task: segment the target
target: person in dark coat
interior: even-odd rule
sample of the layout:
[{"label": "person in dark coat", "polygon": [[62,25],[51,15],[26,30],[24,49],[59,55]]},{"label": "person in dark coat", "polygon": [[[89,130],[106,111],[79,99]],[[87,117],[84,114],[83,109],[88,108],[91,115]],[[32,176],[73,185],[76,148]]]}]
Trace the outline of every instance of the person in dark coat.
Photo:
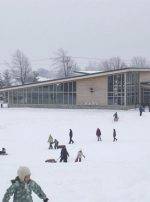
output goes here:
[{"label": "person in dark coat", "polygon": [[54,148],[57,149],[58,149],[58,145],[59,143],[57,139],[55,139],[53,143],[54,143]]},{"label": "person in dark coat", "polygon": [[140,116],[142,116],[143,108],[141,104],[139,107]]},{"label": "person in dark coat", "polygon": [[69,156],[69,154],[66,148],[67,147],[63,147],[61,151],[60,160],[60,162],[64,161],[62,162],[67,162],[67,160]]},{"label": "person in dark coat", "polygon": [[75,143],[74,142],[72,138],[73,138],[73,132],[70,128],[69,130],[69,139],[70,137],[69,144],[73,143],[71,144]]},{"label": "person in dark coat", "polygon": [[101,138],[101,132],[99,128],[97,128],[96,133],[96,135],[98,139],[96,140],[101,141],[102,141]]},{"label": "person in dark coat", "polygon": [[6,150],[5,148],[2,148],[1,152],[0,150],[0,155],[7,155]]},{"label": "person in dark coat", "polygon": [[113,130],[113,142],[117,141],[116,134],[116,130],[114,128]]},{"label": "person in dark coat", "polygon": [[119,119],[117,112],[112,116],[114,117],[114,121],[118,121]]}]

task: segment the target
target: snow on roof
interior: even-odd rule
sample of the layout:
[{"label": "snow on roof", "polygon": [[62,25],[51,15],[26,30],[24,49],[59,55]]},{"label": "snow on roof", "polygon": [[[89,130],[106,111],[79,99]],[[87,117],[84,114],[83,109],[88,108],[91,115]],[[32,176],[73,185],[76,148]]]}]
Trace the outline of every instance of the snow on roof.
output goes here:
[{"label": "snow on roof", "polygon": [[76,73],[84,74],[88,74],[99,73],[103,71],[88,71],[84,70],[82,71],[73,71]]},{"label": "snow on roof", "polygon": [[38,76],[37,79],[38,77],[38,81],[45,81],[49,80],[49,78]]}]

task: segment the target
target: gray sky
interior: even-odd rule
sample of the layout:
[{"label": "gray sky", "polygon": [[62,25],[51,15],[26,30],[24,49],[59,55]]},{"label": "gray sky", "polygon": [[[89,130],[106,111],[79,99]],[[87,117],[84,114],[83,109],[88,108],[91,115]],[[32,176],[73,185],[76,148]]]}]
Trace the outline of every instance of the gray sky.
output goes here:
[{"label": "gray sky", "polygon": [[[127,60],[134,56],[140,55],[141,56],[149,57],[150,47],[149,41],[150,37],[150,30],[149,26],[150,18],[150,0],[0,0],[0,63],[6,60],[10,60],[12,55],[18,48],[24,52],[31,60],[52,57],[54,52],[59,48],[64,48],[72,56],[107,58],[114,56],[119,56]],[[32,63],[33,66],[38,67],[47,67],[50,61],[45,61],[39,62],[37,61]],[[89,61],[85,60],[84,59],[83,64]]]}]

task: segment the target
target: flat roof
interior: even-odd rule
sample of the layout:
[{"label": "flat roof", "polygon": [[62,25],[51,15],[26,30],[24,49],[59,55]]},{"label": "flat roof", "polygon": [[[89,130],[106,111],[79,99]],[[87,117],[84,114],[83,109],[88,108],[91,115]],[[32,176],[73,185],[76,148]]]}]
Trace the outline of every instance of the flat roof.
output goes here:
[{"label": "flat roof", "polygon": [[67,82],[71,81],[75,81],[83,79],[99,77],[100,76],[104,76],[114,74],[130,72],[150,72],[150,68],[133,68],[129,67],[131,68],[127,68],[112,70],[106,71],[95,73],[90,74],[86,75],[82,75],[71,77],[55,79],[51,80],[36,82],[37,83],[32,83],[21,85],[7,87],[0,89],[0,92],[7,91],[14,89],[20,89],[24,88],[40,86],[56,83]]}]

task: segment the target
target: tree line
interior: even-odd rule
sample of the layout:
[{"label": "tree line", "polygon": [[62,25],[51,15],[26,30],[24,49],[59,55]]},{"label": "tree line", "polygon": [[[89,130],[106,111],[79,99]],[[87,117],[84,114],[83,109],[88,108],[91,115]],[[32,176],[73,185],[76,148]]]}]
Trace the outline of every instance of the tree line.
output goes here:
[{"label": "tree line", "polygon": [[[30,60],[29,59],[21,50],[16,50],[16,51],[12,57],[12,59],[10,63],[6,63],[7,67],[8,68],[3,71],[5,72],[0,73],[0,88],[7,87],[8,87],[15,84],[16,85],[25,85],[23,84],[38,82],[40,71],[33,71]],[[93,64],[89,63],[89,65],[84,69],[88,70],[92,70],[107,71],[111,70],[122,69],[127,67],[144,68],[149,68],[150,66],[146,58],[145,58],[141,56],[136,56],[131,59],[130,64],[127,65],[120,57],[113,57],[109,59],[104,60],[98,63]],[[73,57],[69,56],[67,52],[63,49],[59,49],[54,53],[53,62],[53,70],[55,70],[56,74],[55,73],[55,78],[63,78],[71,76],[73,76],[75,71],[80,70],[80,68],[73,58]],[[47,73],[51,74],[51,71],[49,71],[43,68],[41,71],[45,71],[47,75]]]}]

